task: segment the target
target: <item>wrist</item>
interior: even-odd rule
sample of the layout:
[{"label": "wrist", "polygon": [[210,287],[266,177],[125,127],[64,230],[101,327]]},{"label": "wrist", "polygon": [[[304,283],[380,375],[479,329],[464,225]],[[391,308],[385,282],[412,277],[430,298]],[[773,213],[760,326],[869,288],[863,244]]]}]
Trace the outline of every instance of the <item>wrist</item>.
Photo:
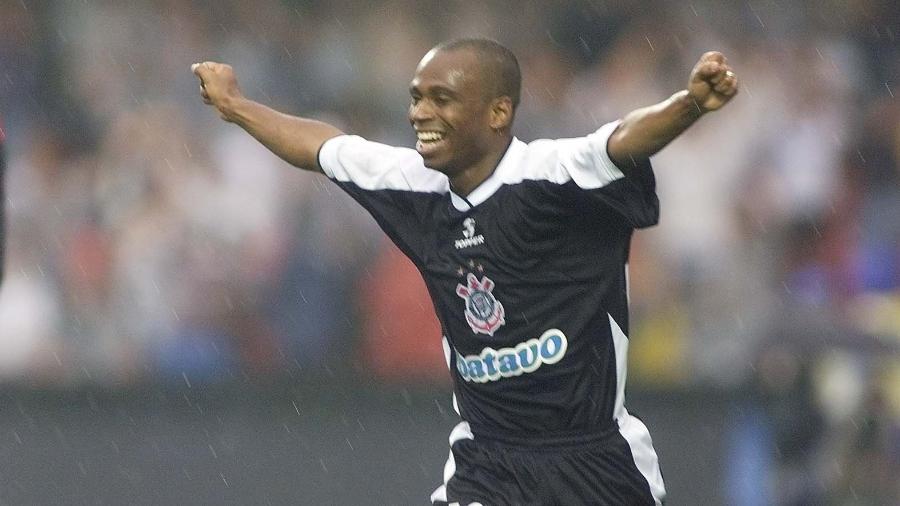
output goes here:
[{"label": "wrist", "polygon": [[241,96],[223,98],[218,105],[218,108],[222,115],[226,120],[240,125],[247,116],[246,112],[249,101],[242,96]]},{"label": "wrist", "polygon": [[688,90],[682,90],[675,93],[670,99],[677,109],[679,113],[679,115],[689,121],[693,122],[707,112],[700,105],[690,93]]}]

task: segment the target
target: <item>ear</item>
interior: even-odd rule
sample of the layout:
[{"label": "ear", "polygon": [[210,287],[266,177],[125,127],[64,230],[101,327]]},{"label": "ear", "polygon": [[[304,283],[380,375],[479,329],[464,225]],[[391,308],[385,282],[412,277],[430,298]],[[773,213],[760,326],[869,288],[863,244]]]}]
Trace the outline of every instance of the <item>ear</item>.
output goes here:
[{"label": "ear", "polygon": [[496,131],[501,131],[510,128],[512,124],[514,111],[511,99],[507,96],[501,96],[493,100],[491,104],[491,112],[490,127]]}]

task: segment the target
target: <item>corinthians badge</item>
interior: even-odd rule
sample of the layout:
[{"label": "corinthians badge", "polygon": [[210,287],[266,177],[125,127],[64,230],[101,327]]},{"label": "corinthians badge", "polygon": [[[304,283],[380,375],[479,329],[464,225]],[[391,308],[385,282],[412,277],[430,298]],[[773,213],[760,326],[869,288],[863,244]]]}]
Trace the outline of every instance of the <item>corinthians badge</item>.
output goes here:
[{"label": "corinthians badge", "polygon": [[492,336],[497,329],[505,323],[504,317],[505,313],[503,306],[493,295],[494,282],[485,275],[479,282],[473,274],[469,273],[467,277],[467,285],[457,284],[456,294],[465,300],[465,318],[475,334],[481,333]]}]

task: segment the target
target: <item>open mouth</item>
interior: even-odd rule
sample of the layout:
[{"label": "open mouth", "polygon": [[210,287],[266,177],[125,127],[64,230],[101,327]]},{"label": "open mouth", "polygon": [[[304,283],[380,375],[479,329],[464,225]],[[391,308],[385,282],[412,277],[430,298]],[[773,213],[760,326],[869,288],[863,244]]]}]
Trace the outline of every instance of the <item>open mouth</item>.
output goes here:
[{"label": "open mouth", "polygon": [[416,131],[417,139],[416,148],[422,156],[429,154],[439,147],[443,142],[445,138],[445,133],[438,131]]}]

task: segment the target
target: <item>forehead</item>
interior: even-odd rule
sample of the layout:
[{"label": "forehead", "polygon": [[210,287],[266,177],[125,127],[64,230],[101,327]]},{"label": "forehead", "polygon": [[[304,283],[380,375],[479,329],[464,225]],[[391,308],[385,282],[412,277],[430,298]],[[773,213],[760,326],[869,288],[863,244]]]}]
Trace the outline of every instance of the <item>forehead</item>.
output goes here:
[{"label": "forehead", "polygon": [[472,87],[481,87],[482,82],[480,69],[477,57],[472,50],[462,49],[449,51],[432,49],[422,59],[416,69],[411,86],[423,88],[434,86],[441,86],[453,89],[460,90]]}]

